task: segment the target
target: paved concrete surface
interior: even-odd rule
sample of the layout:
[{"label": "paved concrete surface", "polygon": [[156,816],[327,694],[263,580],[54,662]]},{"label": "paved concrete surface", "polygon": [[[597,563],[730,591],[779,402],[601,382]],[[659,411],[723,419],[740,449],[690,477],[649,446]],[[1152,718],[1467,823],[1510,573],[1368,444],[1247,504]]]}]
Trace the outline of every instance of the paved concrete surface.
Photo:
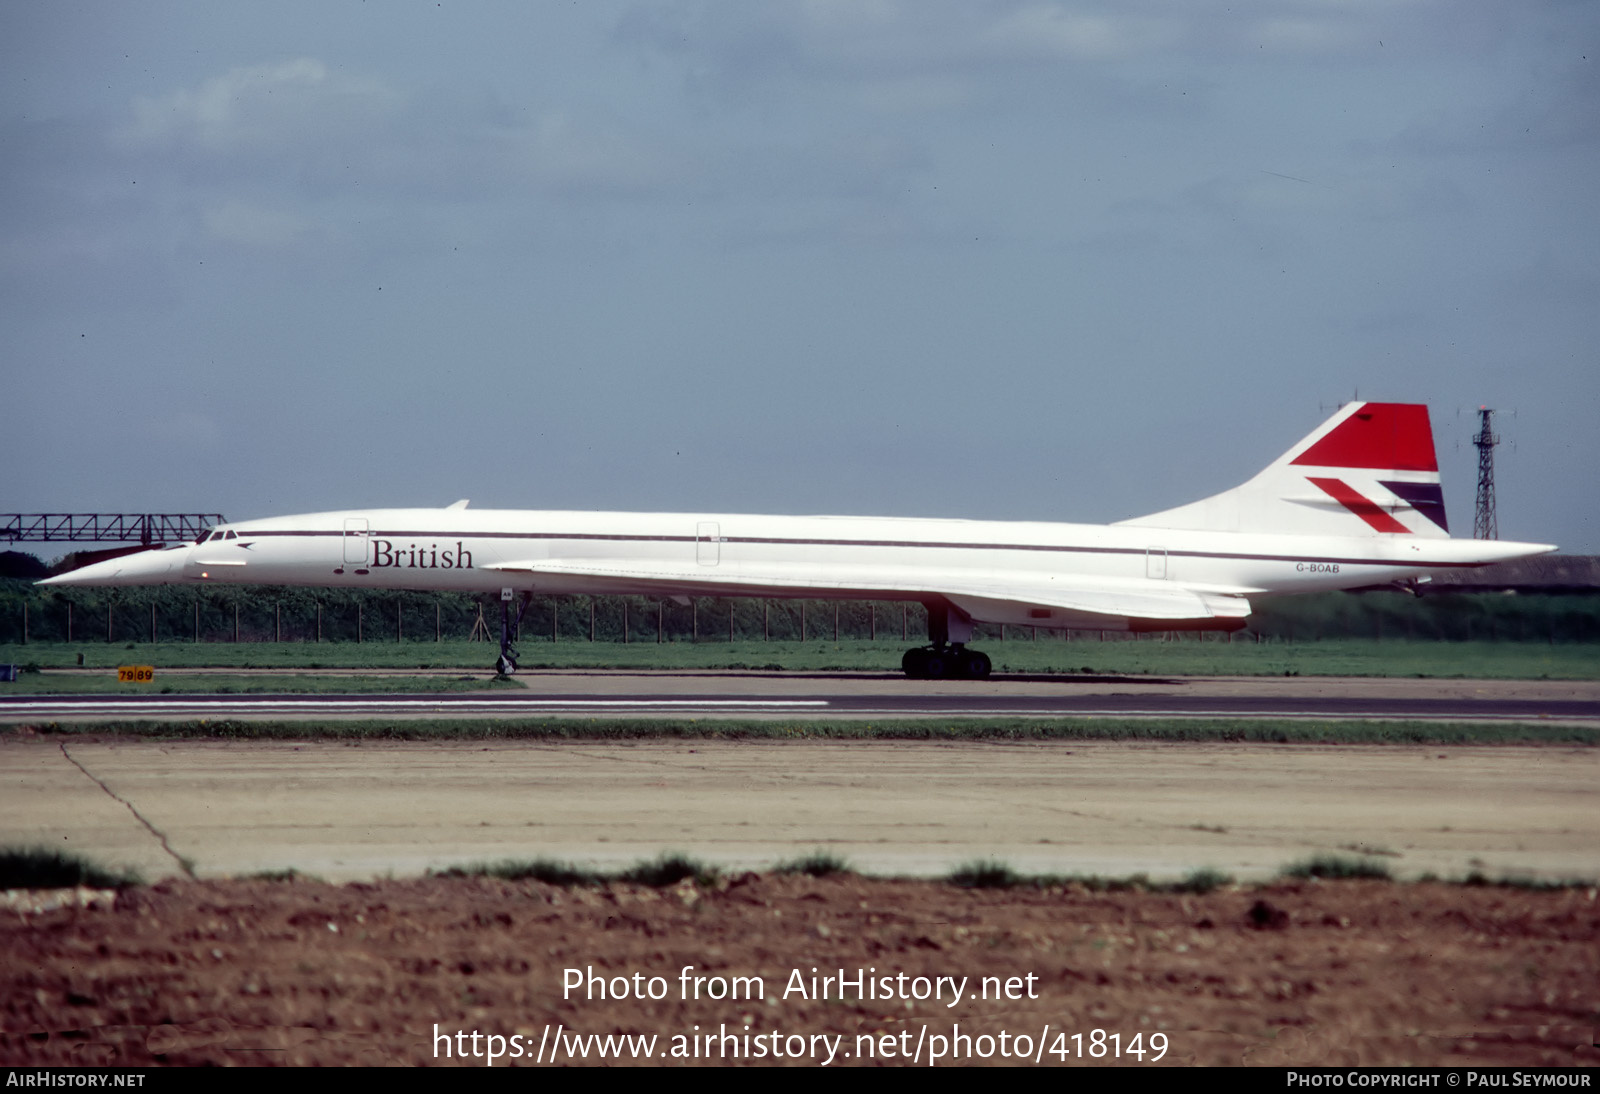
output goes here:
[{"label": "paved concrete surface", "polygon": [[651,673],[564,671],[520,674],[521,687],[480,693],[327,695],[164,694],[148,687],[104,695],[0,696],[0,724],[139,718],[236,718],[273,719],[597,716],[786,717],[809,715],[830,718],[951,717],[1172,716],[1272,718],[1348,718],[1540,721],[1600,725],[1600,681],[1491,681],[1353,678],[1004,676],[982,681],[913,681],[883,674],[706,672]]},{"label": "paved concrete surface", "polygon": [[911,680],[898,673],[816,673],[728,671],[522,670],[513,679],[540,695],[674,693],[699,695],[713,692],[729,696],[809,695],[814,694],[976,696],[1170,695],[1177,693],[1206,697],[1367,697],[1450,700],[1466,698],[1571,700],[1600,703],[1600,680],[1483,680],[1402,677],[1152,676],[1001,674],[982,680]]},{"label": "paved concrete surface", "polygon": [[0,844],[60,847],[159,877],[175,873],[182,856],[204,877],[291,867],[332,880],[402,875],[469,861],[546,856],[611,868],[677,849],[727,867],[757,867],[824,847],[875,873],[935,874],[980,856],[992,856],[1026,872],[1176,875],[1207,865],[1243,877],[1261,877],[1315,852],[1373,853],[1401,875],[1517,872],[1552,877],[1600,877],[1600,749],[1090,743],[720,742],[644,743],[345,743],[92,741],[15,736],[0,739]]}]

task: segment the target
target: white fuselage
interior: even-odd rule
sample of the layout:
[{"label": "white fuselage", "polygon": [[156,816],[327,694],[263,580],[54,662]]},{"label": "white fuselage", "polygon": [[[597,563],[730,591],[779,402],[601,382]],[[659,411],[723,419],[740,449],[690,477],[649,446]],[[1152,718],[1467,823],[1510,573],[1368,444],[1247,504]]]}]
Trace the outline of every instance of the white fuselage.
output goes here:
[{"label": "white fuselage", "polygon": [[[481,510],[462,509],[348,510],[247,521],[222,526],[201,543],[118,558],[65,576],[85,584],[227,583],[425,590],[756,596],[922,600],[955,589],[962,608],[977,621],[1121,628],[1113,613],[1078,613],[1039,590],[1087,586],[1123,594],[1164,588],[1226,598],[1367,586],[1527,553],[1527,545],[1410,537],[1341,537],[1257,534],[1078,524],[854,517]],[[1041,616],[1041,602],[1056,614]]]},{"label": "white fuselage", "polygon": [[[913,676],[942,676],[953,661],[961,675],[987,676],[989,659],[963,649],[975,622],[1109,630],[1234,629],[1244,626],[1252,596],[1381,585],[1447,568],[1478,566],[1553,550],[1549,545],[1450,539],[1427,410],[1422,404],[1348,403],[1247,483],[1195,503],[1111,525],[857,517],[470,510],[465,500],[444,509],[357,510],[258,520],[223,526],[195,545],[108,560],[49,580],[48,584],[115,585],[191,581],[288,585],[541,594],[618,594],[916,600],[928,605],[930,647],[909,653],[903,666]],[[515,661],[502,649],[502,670]]]}]

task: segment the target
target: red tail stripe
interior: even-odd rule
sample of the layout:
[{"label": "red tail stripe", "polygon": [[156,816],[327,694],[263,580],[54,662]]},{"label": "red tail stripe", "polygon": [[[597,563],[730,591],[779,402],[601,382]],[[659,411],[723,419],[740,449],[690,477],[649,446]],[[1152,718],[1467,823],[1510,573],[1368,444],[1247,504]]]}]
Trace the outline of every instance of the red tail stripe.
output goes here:
[{"label": "red tail stripe", "polygon": [[1418,404],[1367,403],[1291,462],[1295,465],[1434,472],[1438,470],[1427,406]]},{"label": "red tail stripe", "polygon": [[1308,477],[1309,481],[1329,495],[1380,533],[1410,534],[1410,530],[1378,505],[1338,479]]}]

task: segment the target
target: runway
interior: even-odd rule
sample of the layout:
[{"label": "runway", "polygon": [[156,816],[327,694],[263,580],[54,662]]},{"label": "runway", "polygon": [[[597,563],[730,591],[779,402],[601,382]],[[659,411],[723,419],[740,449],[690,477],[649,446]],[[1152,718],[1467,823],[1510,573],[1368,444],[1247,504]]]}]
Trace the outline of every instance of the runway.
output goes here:
[{"label": "runway", "polygon": [[667,717],[958,718],[1163,717],[1505,721],[1551,721],[1600,725],[1600,682],[1419,680],[1380,678],[1258,678],[999,677],[981,681],[916,681],[876,674],[544,672],[519,675],[522,692],[385,695],[152,695],[0,697],[0,724],[50,720],[399,718]]}]

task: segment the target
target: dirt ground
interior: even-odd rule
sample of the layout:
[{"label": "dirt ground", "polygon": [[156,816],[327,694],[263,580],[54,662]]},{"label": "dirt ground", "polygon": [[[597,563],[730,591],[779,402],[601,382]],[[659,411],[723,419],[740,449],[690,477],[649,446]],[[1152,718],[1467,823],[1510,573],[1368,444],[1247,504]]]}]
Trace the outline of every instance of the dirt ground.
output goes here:
[{"label": "dirt ground", "polygon": [[[1190,895],[1092,891],[964,890],[940,882],[741,874],[709,886],[571,888],[484,879],[414,879],[340,885],[294,880],[170,881],[113,896],[16,894],[0,911],[0,1062],[11,1065],[458,1064],[600,1063],[911,1063],[1429,1065],[1594,1065],[1600,1062],[1600,905],[1592,888],[1552,891],[1359,881],[1274,883]],[[589,1041],[590,1034],[654,1035],[655,1041]]]}]

